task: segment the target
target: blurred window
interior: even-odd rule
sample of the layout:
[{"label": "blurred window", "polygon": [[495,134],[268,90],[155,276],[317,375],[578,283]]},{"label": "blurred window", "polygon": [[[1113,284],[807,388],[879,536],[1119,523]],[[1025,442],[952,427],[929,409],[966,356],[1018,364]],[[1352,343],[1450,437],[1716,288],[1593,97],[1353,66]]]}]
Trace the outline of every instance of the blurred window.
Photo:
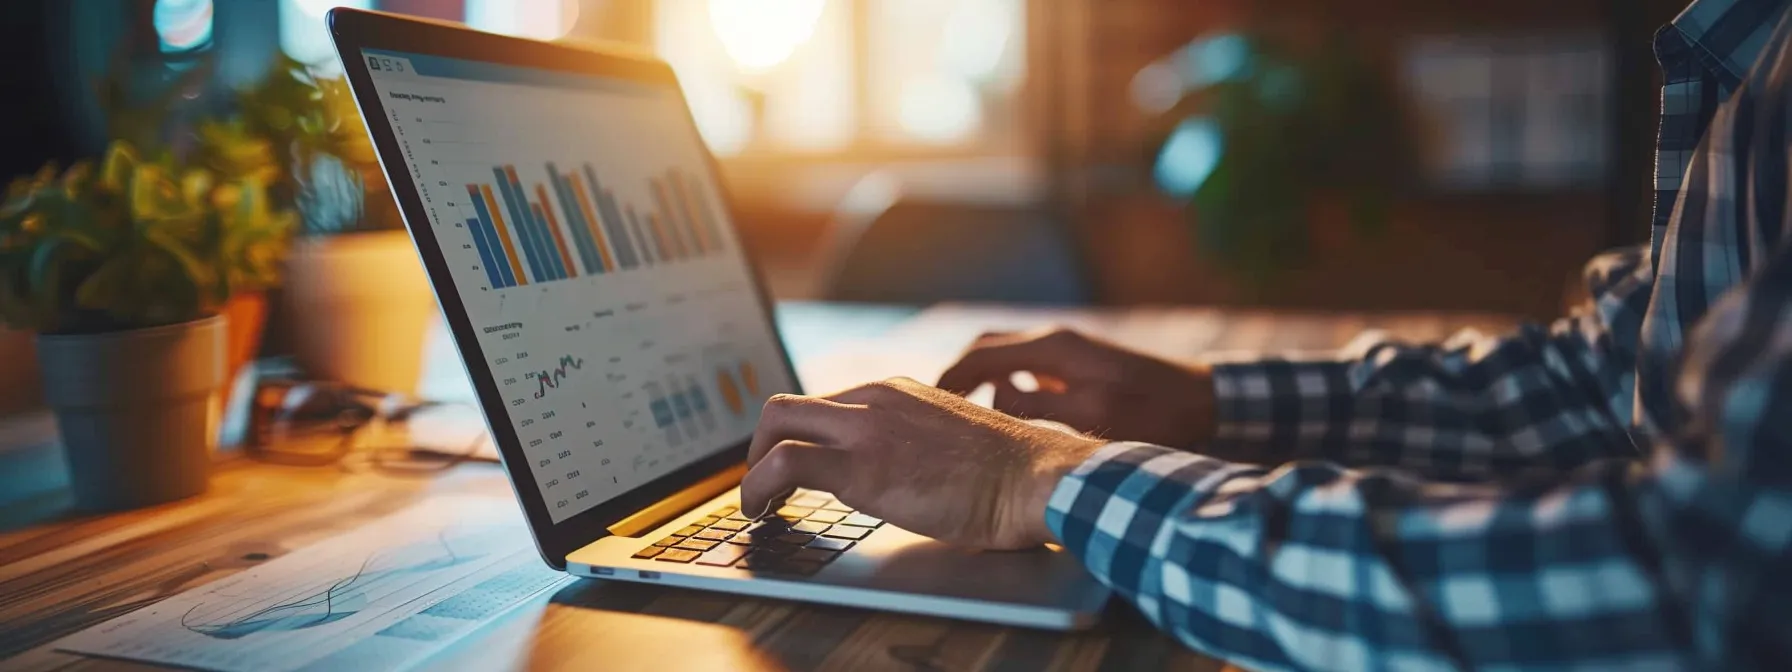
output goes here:
[{"label": "blurred window", "polygon": [[1596,187],[1603,184],[1609,159],[1611,85],[1609,47],[1600,38],[1588,36],[1525,36],[1521,37],[1428,37],[1415,41],[1406,54],[1405,75],[1425,123],[1425,163],[1431,182],[1448,189],[1467,190],[1510,188],[1538,190]]},{"label": "blurred window", "polygon": [[677,69],[703,136],[717,154],[887,154],[1000,153],[1012,151],[1018,138],[1015,100],[1024,76],[1024,13],[1022,0],[655,0],[654,46]]},{"label": "blurred window", "polygon": [[[481,30],[536,39],[557,39],[567,34],[577,22],[581,3],[576,0],[450,0],[443,4],[451,16],[462,16],[468,25]],[[377,3],[372,0],[279,0],[279,20],[281,48],[287,55],[327,72],[339,69],[324,21],[325,13],[332,7],[373,8],[404,12],[404,3]],[[204,5],[209,34],[210,0],[160,0],[158,7],[158,28],[163,5]]]},{"label": "blurred window", "polygon": [[324,19],[326,12],[333,7],[348,7],[358,9],[367,9],[371,7],[371,0],[279,0],[279,10],[278,19],[281,48],[289,57],[327,72],[340,70]]},{"label": "blurred window", "polygon": [[565,36],[578,21],[580,4],[577,0],[466,0],[464,14],[466,23],[475,29],[534,39],[552,40]]}]

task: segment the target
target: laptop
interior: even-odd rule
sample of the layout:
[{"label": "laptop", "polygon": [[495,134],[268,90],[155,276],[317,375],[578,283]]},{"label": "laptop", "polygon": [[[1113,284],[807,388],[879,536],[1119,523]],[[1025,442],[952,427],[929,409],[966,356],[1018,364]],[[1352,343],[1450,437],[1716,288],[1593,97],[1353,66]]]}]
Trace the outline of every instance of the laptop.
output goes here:
[{"label": "laptop", "polygon": [[729,202],[670,66],[656,59],[486,34],[455,25],[365,11],[333,9],[327,17],[337,52],[539,550],[547,563],[577,576],[658,584],[1051,629],[1077,629],[1093,624],[1109,592],[1062,551],[976,552],[944,545],[855,510],[825,492],[798,491],[773,515],[756,521],[736,508],[747,448],[766,397],[802,391],[772,318],[770,303],[733,224]]}]

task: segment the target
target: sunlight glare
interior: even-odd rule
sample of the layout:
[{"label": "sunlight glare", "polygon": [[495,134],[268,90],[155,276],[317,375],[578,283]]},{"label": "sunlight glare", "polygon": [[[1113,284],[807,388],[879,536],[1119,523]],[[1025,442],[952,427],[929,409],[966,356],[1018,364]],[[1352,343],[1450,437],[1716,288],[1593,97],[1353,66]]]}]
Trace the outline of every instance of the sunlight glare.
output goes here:
[{"label": "sunlight glare", "polygon": [[709,0],[710,23],[727,54],[743,72],[754,73],[767,71],[786,61],[813,36],[822,13],[825,0]]}]

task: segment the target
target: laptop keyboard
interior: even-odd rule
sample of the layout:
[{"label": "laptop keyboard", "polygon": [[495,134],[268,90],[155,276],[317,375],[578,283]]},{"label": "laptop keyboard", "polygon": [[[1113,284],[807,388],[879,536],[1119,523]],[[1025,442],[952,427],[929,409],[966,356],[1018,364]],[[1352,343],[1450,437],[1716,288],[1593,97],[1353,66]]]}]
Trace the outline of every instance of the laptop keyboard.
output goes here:
[{"label": "laptop keyboard", "polygon": [[883,524],[882,520],[859,513],[841,503],[830,494],[812,491],[799,491],[772,515],[755,522],[732,506],[723,507],[643,549],[632,557],[663,562],[746,569],[757,572],[803,576],[814,574]]}]

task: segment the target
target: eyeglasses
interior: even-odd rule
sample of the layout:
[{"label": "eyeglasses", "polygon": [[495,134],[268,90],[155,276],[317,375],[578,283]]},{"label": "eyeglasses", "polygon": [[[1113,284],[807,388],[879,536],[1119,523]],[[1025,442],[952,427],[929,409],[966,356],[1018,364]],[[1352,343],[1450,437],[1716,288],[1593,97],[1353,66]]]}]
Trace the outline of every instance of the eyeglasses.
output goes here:
[{"label": "eyeglasses", "polygon": [[336,382],[265,378],[257,382],[249,407],[245,454],[252,459],[273,464],[312,467],[338,465],[351,470],[372,469],[389,473],[428,475],[470,462],[497,463],[496,459],[477,454],[489,437],[483,432],[461,450],[444,450],[402,441],[383,444],[386,435],[404,436],[403,425],[420,411],[448,405]]}]

